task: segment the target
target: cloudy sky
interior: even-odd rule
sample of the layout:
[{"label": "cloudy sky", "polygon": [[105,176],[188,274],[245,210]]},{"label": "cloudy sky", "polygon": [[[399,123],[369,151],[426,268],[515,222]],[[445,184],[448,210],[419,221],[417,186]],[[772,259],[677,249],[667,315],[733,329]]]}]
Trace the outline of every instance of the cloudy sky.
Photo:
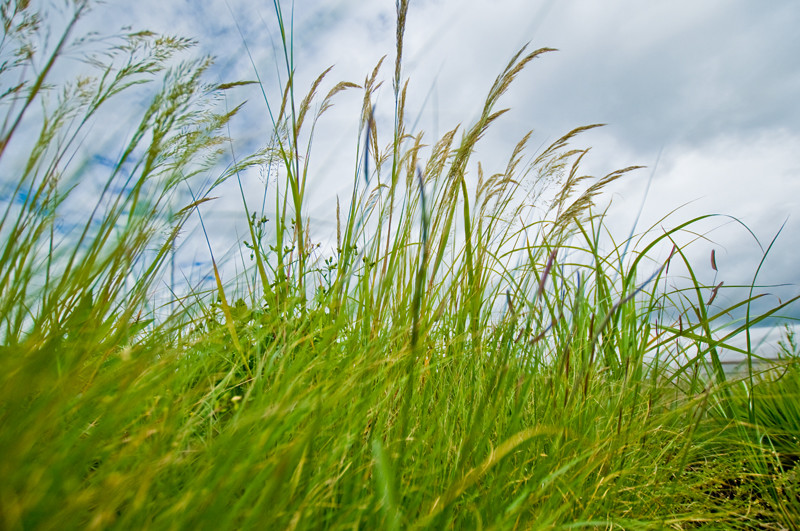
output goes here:
[{"label": "cloudy sky", "polygon": [[[491,169],[500,169],[512,146],[529,130],[534,130],[533,147],[548,143],[574,127],[595,123],[609,124],[582,137],[576,147],[593,147],[583,168],[597,176],[633,164],[648,166],[615,187],[606,199],[612,201],[611,224],[625,238],[643,204],[643,212],[637,228],[645,228],[680,207],[663,225],[669,227],[703,213],[726,214],[746,224],[766,247],[785,221],[786,225],[763,269],[762,282],[787,285],[763,290],[785,298],[800,292],[800,271],[795,260],[800,242],[800,102],[800,5],[794,0],[749,1],[741,0],[672,0],[668,3],[625,0],[412,0],[405,40],[404,77],[411,79],[408,113],[430,137],[475,119],[490,85],[514,52],[524,45],[559,49],[536,60],[518,79],[501,104],[512,109],[483,142],[480,153]],[[286,80],[275,55],[279,36],[272,2],[247,0],[109,0],[95,11],[83,28],[109,30],[124,25],[197,37],[200,51],[218,57],[213,75],[221,81],[252,79],[256,76],[245,49],[246,42],[273,106],[280,102],[279,84]],[[387,55],[377,113],[388,121],[392,112],[391,73],[394,59],[395,7],[393,0],[298,0],[294,6],[294,45],[298,87],[305,87],[328,66],[335,65],[326,88],[343,79],[360,83],[383,55]],[[329,220],[336,194],[347,197],[351,188],[361,95],[355,91],[338,99],[336,110],[322,124],[314,142],[315,184],[309,203],[311,214]],[[700,242],[692,249],[703,258],[716,248],[720,279],[729,284],[749,284],[762,255],[758,244],[746,230],[722,216],[701,227],[714,242]],[[271,128],[261,92],[243,89],[231,96],[249,100],[231,131],[242,147],[264,144]],[[232,241],[224,220],[242,215],[236,193],[214,207],[216,242]],[[292,5],[283,1],[284,17],[290,18]]]}]

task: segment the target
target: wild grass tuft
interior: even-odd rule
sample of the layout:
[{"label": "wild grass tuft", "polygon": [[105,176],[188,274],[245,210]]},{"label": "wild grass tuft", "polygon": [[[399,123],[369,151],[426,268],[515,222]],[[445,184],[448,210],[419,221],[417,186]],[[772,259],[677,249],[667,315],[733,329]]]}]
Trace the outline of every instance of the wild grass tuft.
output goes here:
[{"label": "wild grass tuft", "polygon": [[[629,167],[598,178],[583,175],[579,166],[588,149],[574,146],[593,125],[575,128],[541,151],[531,152],[530,133],[509,149],[506,167],[487,169],[473,158],[482,136],[502,121],[501,99],[524,69],[551,50],[521,48],[493,80],[477,121],[433,139],[407,130],[405,104],[412,83],[402,77],[402,51],[408,2],[397,1],[396,56],[392,77],[394,121],[390,132],[379,130],[375,103],[384,70],[383,59],[359,84],[328,81],[328,68],[298,100],[292,31],[275,1],[287,81],[280,91],[261,86],[271,123],[264,149],[218,173],[214,161],[232,145],[221,133],[237,110],[217,112],[215,95],[244,83],[204,84],[210,59],[179,62],[191,41],[141,32],[118,35],[105,53],[84,56],[92,73],[71,82],[50,78],[89,3],[69,2],[72,20],[53,49],[37,48],[47,16],[24,1],[3,2],[1,158],[3,175],[0,270],[0,513],[3,528],[564,528],[797,528],[800,501],[796,487],[800,422],[797,347],[788,333],[780,364],[760,372],[749,340],[743,349],[735,340],[798,298],[753,316],[756,281],[748,298],[722,308],[715,257],[710,258],[715,281],[707,286],[680,239],[708,217],[694,218],[662,231],[669,219],[621,242],[607,228],[596,202],[607,186],[637,168]],[[241,244],[252,262],[233,288],[225,283],[210,244],[213,286],[208,293],[189,287],[178,311],[165,316],[152,302],[153,291],[188,220],[215,204],[208,193],[225,179],[238,179],[249,239]],[[343,90],[363,92],[351,195],[336,202],[336,240],[328,251],[311,221],[306,203],[315,126]],[[85,163],[85,135],[125,94],[152,86],[152,97],[115,157]],[[240,175],[264,167],[271,184],[258,209]],[[744,378],[727,373],[721,364],[721,349],[739,352],[750,362]],[[730,322],[729,314],[748,309],[744,322]]]}]

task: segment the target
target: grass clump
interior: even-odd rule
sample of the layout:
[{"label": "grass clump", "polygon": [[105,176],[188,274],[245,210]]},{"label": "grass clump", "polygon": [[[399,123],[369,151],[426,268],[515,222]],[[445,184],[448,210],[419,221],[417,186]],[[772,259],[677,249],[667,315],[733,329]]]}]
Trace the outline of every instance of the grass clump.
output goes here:
[{"label": "grass clump", "polygon": [[[404,115],[408,81],[402,78],[402,45],[408,2],[398,2],[397,47],[393,79],[395,117],[388,142],[381,140],[374,104],[382,62],[361,83],[339,82],[316,104],[327,70],[296,105],[290,34],[276,2],[288,79],[279,104],[266,98],[273,125],[266,148],[210,179],[225,141],[219,133],[235,112],[215,113],[213,95],[237,85],[205,86],[201,80],[210,60],[170,65],[190,41],[141,33],[124,34],[107,54],[87,57],[96,74],[55,90],[47,80],[65,45],[48,52],[31,48],[43,20],[26,2],[3,2],[4,111],[0,165],[16,179],[4,188],[3,247],[0,259],[0,425],[0,516],[4,528],[251,528],[600,528],[796,527],[797,348],[788,348],[780,371],[731,380],[721,368],[719,350],[796,299],[725,329],[727,312],[751,304],[757,294],[727,309],[710,305],[718,287],[701,284],[677,237],[703,218],[614,244],[592,203],[605,187],[636,168],[626,168],[595,180],[579,173],[586,149],[571,147],[589,126],[573,130],[542,151],[529,155],[529,134],[510,150],[508,166],[492,174],[471,161],[478,141],[503,114],[499,102],[520,72],[549,49],[520,50],[495,79],[476,123],[429,142],[407,130]],[[263,163],[276,189],[264,191],[264,211],[253,211],[240,181],[252,267],[238,279],[239,292],[225,286],[215,261],[213,294],[182,298],[180,312],[158,317],[149,297],[185,224],[217,184]],[[361,130],[351,199],[336,205],[336,247],[328,254],[317,242],[305,204],[313,128],[343,90],[362,90]],[[83,131],[119,97],[157,79],[164,80],[117,158],[104,165],[92,206],[66,235],[58,223],[74,217],[70,206],[84,198],[81,180],[97,177],[97,168],[78,164]],[[686,266],[690,290],[668,290],[669,264]],[[50,53],[43,69],[27,69],[35,53]],[[83,15],[86,3],[73,2],[73,22]],[[673,252],[656,260],[663,245]],[[72,22],[60,42],[68,43]]]}]

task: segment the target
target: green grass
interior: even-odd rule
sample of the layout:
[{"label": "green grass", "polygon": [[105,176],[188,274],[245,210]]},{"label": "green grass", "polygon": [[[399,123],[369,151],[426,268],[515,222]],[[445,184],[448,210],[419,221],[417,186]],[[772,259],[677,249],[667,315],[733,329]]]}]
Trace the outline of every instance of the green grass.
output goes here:
[{"label": "green grass", "polygon": [[[674,245],[704,218],[618,240],[592,205],[604,188],[634,167],[598,179],[581,176],[579,164],[587,150],[573,146],[586,128],[575,129],[544,150],[532,153],[525,138],[509,149],[508,167],[484,173],[471,158],[480,137],[501,117],[500,100],[520,71],[549,50],[520,50],[494,80],[477,122],[433,140],[408,133],[404,117],[407,82],[400,76],[407,1],[398,4],[398,44],[392,80],[397,115],[386,137],[373,118],[373,100],[384,71],[379,64],[362,85],[338,83],[321,99],[322,75],[303,99],[295,96],[290,35],[276,3],[289,80],[281,101],[264,100],[274,121],[269,146],[216,175],[214,161],[226,150],[225,127],[236,112],[216,112],[216,96],[239,85],[204,85],[209,60],[175,63],[190,41],[141,33],[123,35],[92,63],[93,76],[54,87],[48,80],[64,49],[35,50],[42,28],[28,3],[5,0],[3,6],[2,68],[4,121],[0,146],[4,207],[0,228],[0,524],[4,529],[69,528],[318,528],[345,529],[468,528],[798,528],[800,507],[797,477],[800,377],[797,345],[788,333],[779,369],[731,378],[722,370],[718,352],[798,298],[729,326],[728,312],[749,307],[759,293],[725,308],[709,302],[716,286],[702,284],[685,246]],[[263,192],[267,211],[255,211],[242,187],[242,215],[250,230],[241,252],[250,267],[232,283],[214,261],[212,293],[188,287],[175,313],[163,317],[150,300],[182,228],[209,203],[214,187],[258,164],[279,165],[277,192]],[[351,199],[337,204],[335,250],[318,247],[306,207],[312,129],[342,90],[362,91],[361,128]],[[84,199],[80,182],[94,170],[76,162],[84,129],[122,96],[151,84],[155,94],[117,159],[106,166],[101,195],[67,236],[60,229],[66,207]],[[668,288],[682,264],[690,289]],[[75,2],[76,21],[86,4]]]}]

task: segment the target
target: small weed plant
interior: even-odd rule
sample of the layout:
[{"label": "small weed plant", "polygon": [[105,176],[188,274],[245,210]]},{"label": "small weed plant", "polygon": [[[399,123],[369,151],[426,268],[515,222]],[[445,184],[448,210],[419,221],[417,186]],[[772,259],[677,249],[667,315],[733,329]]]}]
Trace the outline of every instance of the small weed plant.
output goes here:
[{"label": "small weed plant", "polygon": [[[42,37],[49,14],[22,0],[2,0],[0,170],[0,526],[5,529],[125,528],[246,529],[334,529],[745,528],[786,529],[799,527],[800,369],[796,344],[788,331],[779,360],[766,371],[748,340],[752,328],[779,315],[796,297],[755,316],[750,310],[758,292],[725,308],[713,303],[722,285],[705,285],[680,240],[707,216],[616,240],[593,203],[607,186],[637,168],[629,167],[597,179],[581,174],[580,164],[588,149],[574,147],[587,127],[576,128],[538,152],[529,147],[530,133],[509,149],[507,166],[489,171],[472,158],[479,141],[503,116],[502,97],[523,70],[551,50],[523,48],[499,71],[474,122],[432,139],[408,129],[405,113],[409,81],[401,76],[407,1],[397,1],[397,44],[393,66],[382,60],[361,83],[328,83],[325,71],[300,98],[296,93],[291,31],[275,1],[288,81],[277,99],[263,101],[272,121],[264,149],[217,171],[230,143],[222,132],[239,109],[218,111],[220,95],[244,82],[212,86],[203,81],[210,59],[181,61],[192,41],[144,32],[74,39],[75,26],[90,6],[79,0],[64,3],[70,15],[54,45]],[[189,287],[165,317],[152,302],[152,292],[169,263],[181,229],[212,205],[210,193],[223,181],[238,179],[248,232],[241,253],[248,266],[231,287],[213,260],[210,292]],[[324,248],[307,209],[313,130],[342,91],[360,91],[360,129],[350,197],[335,200],[336,243]],[[87,137],[117,112],[117,103],[151,86],[150,99],[114,154],[84,158]],[[395,117],[389,130],[379,130],[374,101],[388,69]],[[257,167],[270,169],[259,211],[240,175]],[[82,57],[90,73],[66,81],[58,65],[67,58]],[[743,374],[729,375],[719,356],[723,349],[740,353],[747,363]],[[682,285],[669,282],[679,268],[687,273]]]}]

